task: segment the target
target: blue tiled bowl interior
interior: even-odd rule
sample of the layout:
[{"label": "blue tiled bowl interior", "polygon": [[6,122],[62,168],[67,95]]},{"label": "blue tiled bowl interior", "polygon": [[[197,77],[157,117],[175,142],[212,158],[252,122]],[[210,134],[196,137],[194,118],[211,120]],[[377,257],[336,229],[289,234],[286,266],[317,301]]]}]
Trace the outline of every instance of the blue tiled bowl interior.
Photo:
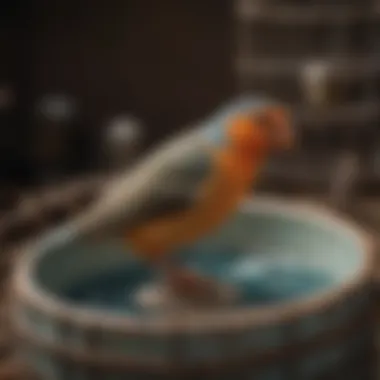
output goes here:
[{"label": "blue tiled bowl interior", "polygon": [[[198,271],[237,285],[243,294],[242,303],[246,305],[259,305],[289,301],[302,297],[306,297],[339,285],[350,279],[359,269],[363,263],[363,257],[357,236],[350,231],[331,224],[313,222],[309,218],[258,211],[249,214],[241,212],[213,236],[180,253],[178,258],[185,265]],[[83,242],[44,252],[37,266],[36,279],[42,287],[70,302],[97,308],[105,308],[128,314],[141,313],[132,296],[139,286],[153,278],[154,272],[131,254],[126,247],[120,244],[107,242],[93,244]]]}]

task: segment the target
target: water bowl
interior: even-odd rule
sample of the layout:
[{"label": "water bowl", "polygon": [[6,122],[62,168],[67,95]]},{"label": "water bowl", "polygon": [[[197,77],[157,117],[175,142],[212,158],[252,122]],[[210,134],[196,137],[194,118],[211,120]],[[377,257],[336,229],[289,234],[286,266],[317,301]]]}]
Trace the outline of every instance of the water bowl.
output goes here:
[{"label": "water bowl", "polygon": [[235,217],[215,234],[180,253],[178,259],[182,265],[239,290],[239,301],[227,306],[182,312],[153,313],[136,303],[136,290],[153,279],[154,272],[122,246],[111,242],[96,243],[83,242],[53,247],[38,243],[29,248],[17,266],[13,284],[15,329],[19,338],[19,355],[45,380],[64,379],[162,379],[170,377],[176,379],[202,379],[211,376],[218,379],[242,378],[259,380],[324,378],[348,370],[350,375],[357,370],[359,357],[368,358],[373,345],[371,314],[371,279],[374,258],[370,240],[358,227],[329,211],[313,206],[271,198],[258,198],[244,204]]}]

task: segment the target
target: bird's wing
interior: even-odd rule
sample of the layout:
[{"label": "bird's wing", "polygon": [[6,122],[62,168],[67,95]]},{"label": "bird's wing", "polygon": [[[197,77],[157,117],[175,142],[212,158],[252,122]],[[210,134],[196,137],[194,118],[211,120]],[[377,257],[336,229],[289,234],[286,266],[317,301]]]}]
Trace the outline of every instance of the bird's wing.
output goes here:
[{"label": "bird's wing", "polygon": [[201,186],[209,176],[212,170],[213,163],[211,146],[206,143],[197,133],[189,133],[170,141],[154,152],[131,172],[110,185],[103,195],[92,208],[82,214],[76,221],[78,228],[86,235],[117,233],[122,229],[124,231],[136,227],[150,220],[184,210],[191,206],[197,198]]},{"label": "bird's wing", "polygon": [[209,151],[200,147],[194,147],[180,156],[176,162],[174,162],[155,176],[151,181],[149,188],[149,192],[130,208],[127,220],[123,220],[123,225],[134,227],[156,218],[164,217],[173,213],[183,211],[192,206],[198,199],[202,185],[209,176],[212,170],[212,158]]}]

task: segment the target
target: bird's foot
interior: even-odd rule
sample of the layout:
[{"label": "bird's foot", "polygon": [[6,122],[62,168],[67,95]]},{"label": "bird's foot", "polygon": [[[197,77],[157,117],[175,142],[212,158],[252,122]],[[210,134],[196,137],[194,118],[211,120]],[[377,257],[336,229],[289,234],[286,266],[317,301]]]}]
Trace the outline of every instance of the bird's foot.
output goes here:
[{"label": "bird's foot", "polygon": [[169,289],[174,296],[186,300],[196,302],[202,302],[202,300],[210,299],[211,297],[216,296],[215,291],[217,290],[217,286],[216,282],[206,276],[197,273],[186,269],[178,268],[177,270],[173,270],[169,275],[167,279],[167,284]]},{"label": "bird's foot", "polygon": [[138,293],[138,303],[145,308],[176,308],[205,308],[230,305],[236,303],[239,298],[238,291],[231,286],[219,282],[189,270],[178,268],[169,270],[171,271],[166,272],[165,281],[147,286]]}]

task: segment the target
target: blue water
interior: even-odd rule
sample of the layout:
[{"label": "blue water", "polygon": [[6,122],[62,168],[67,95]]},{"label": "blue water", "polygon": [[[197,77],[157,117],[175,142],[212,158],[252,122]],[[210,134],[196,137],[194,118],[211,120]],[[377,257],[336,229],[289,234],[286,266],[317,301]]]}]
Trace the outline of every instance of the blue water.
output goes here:
[{"label": "blue water", "polygon": [[[324,290],[334,285],[333,279],[326,273],[296,263],[282,262],[278,260],[271,260],[254,256],[250,259],[245,256],[237,256],[226,253],[215,255],[191,255],[182,257],[185,265],[197,271],[236,286],[242,295],[239,306],[252,306],[265,305],[288,301],[311,295]],[[88,280],[75,284],[65,292],[64,297],[72,302],[98,308],[105,308],[129,314],[142,313],[135,301],[134,294],[137,289],[154,278],[154,273],[147,267],[137,263],[125,268],[120,268],[110,273],[104,273]]]}]

